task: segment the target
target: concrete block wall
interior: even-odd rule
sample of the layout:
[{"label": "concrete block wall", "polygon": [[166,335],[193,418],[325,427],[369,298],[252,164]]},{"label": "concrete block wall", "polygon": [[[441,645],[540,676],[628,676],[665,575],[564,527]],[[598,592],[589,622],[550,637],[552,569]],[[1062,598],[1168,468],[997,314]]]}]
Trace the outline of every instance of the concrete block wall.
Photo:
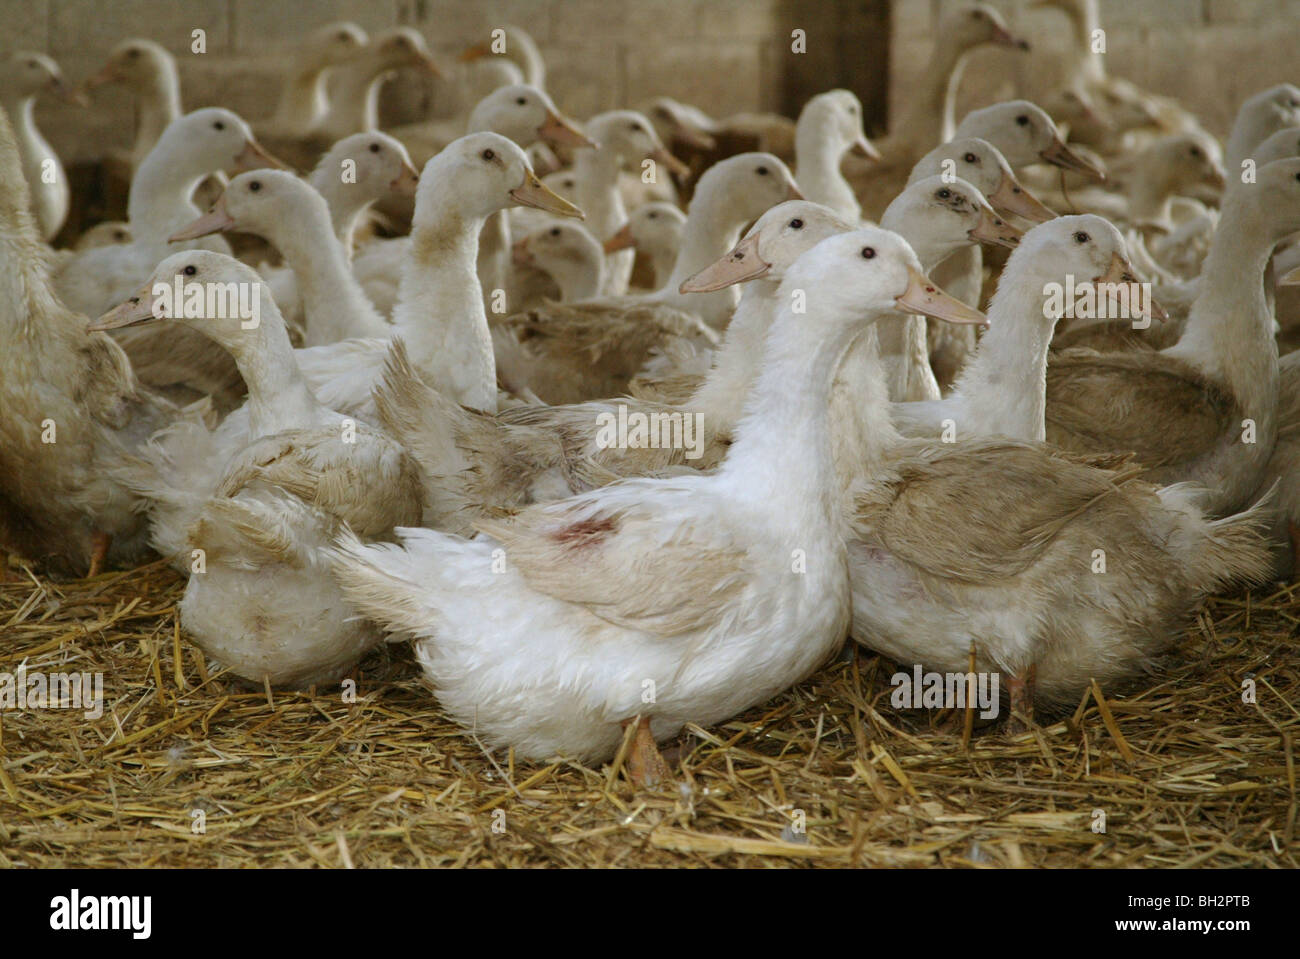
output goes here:
[{"label": "concrete block wall", "polygon": [[[933,47],[936,23],[944,11],[964,0],[892,0],[889,61],[882,64],[872,45],[885,19],[880,0],[0,0],[0,53],[31,48],[53,54],[74,83],[96,72],[109,49],[126,36],[145,35],[166,45],[179,59],[185,108],[222,102],[255,122],[273,109],[285,51],[307,30],[331,20],[352,19],[371,32],[399,23],[417,27],[440,61],[449,64],[464,45],[484,39],[493,27],[515,22],[536,37],[549,64],[548,86],[562,108],[579,118],[663,92],[698,104],[715,115],[758,109],[791,109],[807,90],[840,82],[860,85],[871,117],[872,90],[887,73],[892,113],[915,86]],[[1187,102],[1213,131],[1226,132],[1236,103],[1257,89],[1295,76],[1291,60],[1300,38],[1300,0],[1101,0],[1110,71]],[[1051,88],[1060,80],[1057,55],[1068,39],[1066,20],[1056,11],[1029,8],[1029,0],[989,0],[1035,43],[1031,55],[991,49],[974,56],[961,87],[959,111],[1022,91],[1031,97]],[[133,108],[121,89],[98,90],[90,110],[46,100],[37,113],[51,141],[70,161],[95,159],[110,147],[124,147],[132,140]],[[415,78],[400,78],[384,92],[385,116],[392,121],[411,119],[447,100]],[[793,59],[788,47],[792,26],[808,30],[810,55]],[[190,53],[191,30],[206,30],[207,53]],[[823,45],[829,37],[836,49],[831,55]]]}]

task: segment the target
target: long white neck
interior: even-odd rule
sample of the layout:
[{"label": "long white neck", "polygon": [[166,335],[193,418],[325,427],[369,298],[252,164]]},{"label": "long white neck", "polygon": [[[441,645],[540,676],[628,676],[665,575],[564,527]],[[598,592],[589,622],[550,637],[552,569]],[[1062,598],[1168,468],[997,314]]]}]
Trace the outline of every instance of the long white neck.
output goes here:
[{"label": "long white neck", "polygon": [[759,279],[746,284],[732,321],[716,354],[714,364],[686,406],[702,414],[707,428],[717,434],[729,434],[740,419],[748,396],[760,369],[764,353],[764,343],[778,306],[777,295],[780,281]]},{"label": "long white neck", "polygon": [[734,286],[704,294],[683,294],[679,292],[680,284],[700,270],[719,259],[737,243],[747,218],[738,217],[734,205],[718,191],[706,188],[693,198],[683,233],[682,244],[668,280],[654,295],[661,302],[695,314],[713,327],[724,327],[731,317],[740,296],[740,292]]},{"label": "long white neck", "polygon": [[223,344],[232,355],[247,387],[250,429],[253,439],[291,429],[318,427],[333,422],[330,412],[320,404],[299,369],[282,317],[264,286],[259,284],[261,293],[261,323],[253,330],[241,330]]},{"label": "long white neck", "polygon": [[807,199],[824,205],[852,223],[861,220],[861,208],[851,187],[841,172],[841,163],[846,146],[836,138],[828,135],[814,122],[803,122],[796,127],[796,175],[800,190]]},{"label": "long white neck", "polygon": [[136,135],[132,150],[133,162],[138,165],[143,162],[162,136],[168,125],[181,116],[181,106],[179,80],[174,68],[170,65],[152,76],[137,92],[137,114]]},{"label": "long white neck", "polygon": [[584,257],[579,260],[565,258],[548,265],[547,270],[560,288],[562,302],[574,302],[594,297],[599,294],[603,277],[603,268],[602,257]]},{"label": "long white neck", "polygon": [[1044,292],[1045,285],[1061,278],[1005,269],[988,310],[990,326],[980,340],[974,354],[960,374],[953,391],[971,419],[970,424],[956,423],[959,436],[977,430],[982,434],[993,433],[1028,442],[1045,442],[1046,372],[1050,342],[1059,311],[1050,316],[1044,314],[1049,302]]},{"label": "long white neck", "polygon": [[626,212],[618,186],[619,158],[616,152],[608,148],[577,150],[574,159],[576,204],[586,213],[586,225],[597,239],[603,241],[609,239],[626,222]]},{"label": "long white neck", "polygon": [[356,182],[344,183],[338,163],[322,161],[311,175],[308,182],[325,198],[329,210],[331,231],[341,244],[346,259],[350,264],[352,257],[352,238],[361,216],[376,199],[371,190]]},{"label": "long white neck", "polygon": [[953,138],[956,128],[955,115],[956,93],[971,49],[956,34],[937,39],[926,70],[921,74],[918,88],[901,114],[900,121],[893,129],[893,136],[917,153],[924,153]]},{"label": "long white neck", "polygon": [[327,131],[332,137],[341,138],[357,132],[375,130],[378,125],[378,99],[383,77],[392,69],[386,62],[362,59],[337,70],[338,79],[334,89],[333,99],[329,102]]},{"label": "long white neck", "polygon": [[403,264],[394,316],[395,334],[405,340],[413,365],[455,401],[477,409],[495,411],[497,402],[495,359],[476,267],[480,231],[485,223],[484,217],[468,217],[457,208],[456,199],[443,191],[430,196],[431,214],[412,229],[410,249]]},{"label": "long white neck", "polygon": [[829,419],[832,449],[838,493],[842,495],[856,482],[876,473],[884,457],[901,439],[892,421],[883,368],[879,356],[875,326],[855,336],[843,352],[835,369],[831,390]]},{"label": "long white neck", "polygon": [[1080,79],[1090,85],[1098,85],[1106,80],[1106,72],[1102,54],[1093,50],[1093,34],[1099,27],[1099,16],[1095,0],[1083,0],[1077,5],[1067,5],[1060,8],[1070,21],[1075,32],[1075,43],[1064,55],[1067,68],[1066,79]]},{"label": "long white neck", "polygon": [[296,68],[286,76],[275,116],[275,123],[288,124],[295,130],[309,131],[316,126],[327,111],[329,102],[326,85],[327,69],[316,64],[310,64]]},{"label": "long white neck", "polygon": [[128,200],[128,218],[136,242],[164,244],[168,235],[180,226],[195,218],[200,212],[192,201],[192,196],[199,183],[211,172],[207,165],[178,161],[166,150],[153,149],[138,167],[132,179]]},{"label": "long white neck", "polygon": [[828,413],[833,372],[852,331],[842,329],[829,336],[820,323],[801,322],[809,317],[788,315],[791,307],[786,303],[767,334],[761,370],[734,431],[734,441],[719,471],[719,478],[735,501],[748,502],[814,537],[822,529],[840,533],[842,522],[835,481]]},{"label": "long white neck", "polygon": [[1176,185],[1168,164],[1160,162],[1149,162],[1136,165],[1128,193],[1129,205],[1129,220],[1134,223],[1168,223],[1170,219],[1170,204]]},{"label": "long white neck", "polygon": [[382,337],[392,332],[390,326],[381,319],[355,279],[340,244],[328,233],[329,222],[323,205],[313,203],[311,208],[297,208],[281,224],[271,239],[296,275],[303,300],[306,322],[305,345],[311,347],[354,337]]},{"label": "long white neck", "polygon": [[1243,408],[1258,416],[1275,405],[1277,384],[1277,348],[1273,330],[1273,316],[1263,292],[1263,274],[1278,237],[1258,220],[1264,216],[1259,206],[1268,199],[1239,190],[1224,207],[1200,276],[1201,292],[1193,304],[1181,339],[1165,353],[1183,358],[1228,386],[1242,402]]}]

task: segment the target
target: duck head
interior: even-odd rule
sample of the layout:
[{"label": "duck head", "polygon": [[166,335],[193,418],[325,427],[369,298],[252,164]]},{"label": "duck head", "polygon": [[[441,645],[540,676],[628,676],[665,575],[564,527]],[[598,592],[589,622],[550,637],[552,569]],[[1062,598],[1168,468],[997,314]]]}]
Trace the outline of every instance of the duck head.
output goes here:
[{"label": "duck head", "polygon": [[1019,216],[1036,223],[1052,219],[1056,214],[1042,203],[1018,181],[1002,153],[989,141],[976,137],[960,137],[941,145],[922,158],[913,169],[908,184],[930,176],[949,174],[969,183],[982,193],[993,208],[1003,214]]}]

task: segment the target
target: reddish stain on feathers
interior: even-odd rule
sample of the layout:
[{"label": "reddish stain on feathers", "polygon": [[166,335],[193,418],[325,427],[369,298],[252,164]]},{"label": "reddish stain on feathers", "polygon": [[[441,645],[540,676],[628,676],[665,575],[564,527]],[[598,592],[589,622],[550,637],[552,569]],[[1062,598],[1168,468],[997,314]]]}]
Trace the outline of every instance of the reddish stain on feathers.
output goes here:
[{"label": "reddish stain on feathers", "polygon": [[618,522],[612,517],[583,520],[560,529],[551,534],[556,541],[567,544],[574,550],[599,544],[610,533],[616,531]]}]

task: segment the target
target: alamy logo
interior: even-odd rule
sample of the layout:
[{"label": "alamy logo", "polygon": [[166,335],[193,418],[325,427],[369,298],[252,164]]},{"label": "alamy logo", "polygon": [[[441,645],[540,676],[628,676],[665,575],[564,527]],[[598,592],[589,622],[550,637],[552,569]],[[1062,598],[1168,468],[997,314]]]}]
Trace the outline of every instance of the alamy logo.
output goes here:
[{"label": "alamy logo", "polygon": [[241,320],[241,328],[248,330],[256,329],[260,324],[260,307],[259,284],[235,282],[198,282],[184,283],[181,276],[176,275],[172,284],[157,281],[150,290],[153,300],[153,315],[162,319],[173,318],[215,319],[234,318]]},{"label": "alamy logo", "polygon": [[130,930],[135,939],[149,939],[151,934],[151,896],[82,896],[75,887],[68,896],[58,896],[51,900],[50,928],[59,931],[100,930]]},{"label": "alamy logo", "polygon": [[902,672],[894,673],[889,682],[894,688],[891,697],[891,705],[898,709],[940,708],[955,709],[978,708],[981,719],[993,719],[998,716],[1000,708],[999,690],[1000,684],[999,674],[962,672],[952,673],[923,672],[921,665],[915,665],[912,674]]},{"label": "alamy logo", "polygon": [[1046,319],[1126,319],[1134,321],[1134,328],[1144,329],[1149,326],[1154,310],[1150,284],[1141,282],[1086,282],[1076,286],[1073,275],[1067,275],[1065,284],[1055,282],[1045,283],[1043,313]]},{"label": "alamy logo", "polygon": [[605,411],[597,415],[598,430],[595,440],[600,449],[644,449],[648,448],[683,449],[687,460],[698,459],[703,455],[703,437],[702,414],[697,412],[629,410],[626,404],[618,404],[617,413]]},{"label": "alamy logo", "polygon": [[81,709],[86,719],[99,719],[103,713],[103,673],[73,673],[29,671],[21,666],[16,673],[0,672],[0,710],[71,709]]}]

